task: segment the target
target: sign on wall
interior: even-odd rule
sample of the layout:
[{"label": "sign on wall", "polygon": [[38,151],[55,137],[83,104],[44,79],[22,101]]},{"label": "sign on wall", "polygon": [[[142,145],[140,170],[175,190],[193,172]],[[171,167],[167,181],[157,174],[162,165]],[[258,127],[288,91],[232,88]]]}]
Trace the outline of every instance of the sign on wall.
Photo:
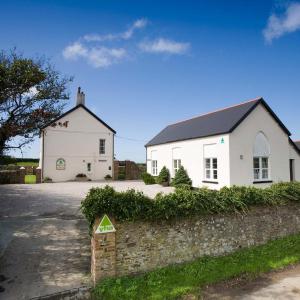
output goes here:
[{"label": "sign on wall", "polygon": [[104,215],[95,233],[105,233],[114,232],[116,231],[111,221],[107,215]]},{"label": "sign on wall", "polygon": [[65,161],[63,158],[59,158],[58,160],[57,158],[56,165],[56,170],[65,170],[66,166]]}]

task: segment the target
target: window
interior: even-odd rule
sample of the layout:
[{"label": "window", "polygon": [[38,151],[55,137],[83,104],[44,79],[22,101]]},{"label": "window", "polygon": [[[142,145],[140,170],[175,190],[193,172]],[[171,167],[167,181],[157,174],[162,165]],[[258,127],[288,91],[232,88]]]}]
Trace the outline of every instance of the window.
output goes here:
[{"label": "window", "polygon": [[105,154],[105,139],[100,139],[99,153],[101,154]]},{"label": "window", "polygon": [[253,156],[253,177],[254,181],[265,181],[270,180],[270,165],[269,161],[270,151],[270,146],[268,141],[266,137],[263,132],[259,132],[256,136],[254,143]]},{"label": "window", "polygon": [[205,158],[205,179],[209,180],[213,180],[213,181],[218,179],[218,165],[217,158]]},{"label": "window", "polygon": [[253,166],[254,176],[254,180],[268,180],[269,178],[269,158],[267,157],[254,157],[253,160]]},{"label": "window", "polygon": [[157,165],[157,160],[152,160],[152,175],[156,176],[158,174]]},{"label": "window", "polygon": [[177,171],[178,171],[181,166],[181,159],[174,159],[173,161],[173,165],[174,175],[175,175]]},{"label": "window", "polygon": [[91,163],[87,163],[87,172],[91,172]]}]

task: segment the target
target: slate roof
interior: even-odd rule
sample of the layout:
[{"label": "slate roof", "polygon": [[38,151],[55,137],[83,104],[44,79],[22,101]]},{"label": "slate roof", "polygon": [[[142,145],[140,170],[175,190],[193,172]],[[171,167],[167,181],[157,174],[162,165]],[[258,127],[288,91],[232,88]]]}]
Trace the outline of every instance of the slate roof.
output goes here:
[{"label": "slate roof", "polygon": [[102,120],[85,106],[81,104],[79,104],[61,115],[44,126],[40,129],[42,130],[49,126],[53,123],[56,122],[70,113],[81,107],[82,108],[92,116],[98,121],[106,127],[115,134],[116,134],[116,131],[113,129],[106,123]]},{"label": "slate roof", "polygon": [[297,147],[299,150],[300,152],[300,141],[294,141],[294,143]]},{"label": "slate roof", "polygon": [[207,137],[215,135],[230,133],[261,103],[285,132],[290,136],[291,134],[268,105],[263,98],[256,98],[256,99],[210,113],[196,117],[170,125],[165,128],[145,145],[146,147],[178,141],[188,140],[190,139]]}]

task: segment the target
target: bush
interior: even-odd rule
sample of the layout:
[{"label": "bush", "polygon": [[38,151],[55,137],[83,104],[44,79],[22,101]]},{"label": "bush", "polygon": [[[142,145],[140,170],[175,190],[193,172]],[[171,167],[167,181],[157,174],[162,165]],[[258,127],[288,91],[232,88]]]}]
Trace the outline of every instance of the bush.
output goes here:
[{"label": "bush", "polygon": [[76,178],[83,178],[87,177],[86,174],[80,173],[76,175]]},{"label": "bush", "polygon": [[168,169],[164,166],[161,170],[157,178],[157,183],[160,184],[164,184],[169,185],[170,179],[170,173]]},{"label": "bush", "polygon": [[146,185],[148,185],[155,184],[156,182],[155,177],[150,174],[145,172],[146,173],[144,173],[141,175],[142,179]]},{"label": "bush", "polygon": [[105,214],[109,215],[120,221],[125,220],[163,220],[181,217],[231,212],[245,212],[250,206],[259,205],[283,205],[290,201],[295,202],[300,204],[300,182],[292,182],[288,183],[279,183],[265,189],[261,189],[253,187],[243,187],[234,186],[229,188],[225,187],[218,191],[205,188],[200,188],[197,190],[188,190],[186,188],[177,188],[174,193],[164,195],[158,193],[155,198],[151,199],[142,193],[131,190],[124,192],[117,192],[112,188],[108,186],[104,188],[92,188],[81,205],[82,211],[89,223],[91,229],[94,221],[96,217]]},{"label": "bush", "polygon": [[172,182],[172,185],[176,187],[177,186],[182,184],[192,186],[192,181],[189,177],[186,170],[185,170],[183,166],[181,166],[176,173],[174,178]]},{"label": "bush", "polygon": [[118,180],[125,180],[126,177],[125,174],[121,173],[122,174],[118,174]]}]

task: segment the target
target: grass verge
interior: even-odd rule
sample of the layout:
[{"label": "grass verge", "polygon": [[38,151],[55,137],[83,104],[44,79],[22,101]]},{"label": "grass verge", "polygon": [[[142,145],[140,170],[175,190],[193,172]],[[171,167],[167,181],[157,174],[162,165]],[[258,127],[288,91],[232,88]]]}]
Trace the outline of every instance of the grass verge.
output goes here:
[{"label": "grass verge", "polygon": [[24,166],[29,166],[38,167],[39,165],[39,163],[37,162],[17,162],[16,165],[22,167],[20,166],[26,167]]},{"label": "grass verge", "polygon": [[214,257],[204,257],[188,263],[166,267],[140,275],[132,277],[123,277],[115,279],[107,279],[98,284],[93,291],[94,299],[103,299],[107,300],[120,299],[124,300],[145,299],[176,299],[188,293],[194,293],[198,296],[200,288],[207,285],[234,278],[242,275],[250,278],[254,278],[262,273],[281,268],[300,261],[300,234],[298,234],[268,242],[267,244],[240,250],[226,256]]},{"label": "grass verge", "polygon": [[35,184],[36,182],[36,175],[25,175],[25,184]]}]

